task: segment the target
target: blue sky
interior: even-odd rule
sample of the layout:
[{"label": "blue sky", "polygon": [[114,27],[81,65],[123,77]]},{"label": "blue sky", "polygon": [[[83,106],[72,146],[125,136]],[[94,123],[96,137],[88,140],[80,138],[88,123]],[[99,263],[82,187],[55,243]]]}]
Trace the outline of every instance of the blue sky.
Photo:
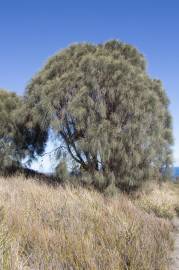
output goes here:
[{"label": "blue sky", "polygon": [[41,68],[48,58],[59,50],[75,42],[82,42],[86,41],[96,43],[102,42],[111,39],[118,39],[131,44],[138,48],[146,57],[148,64],[148,71],[152,77],[161,79],[171,101],[170,109],[173,117],[174,137],[175,137],[174,154],[176,162],[179,166],[179,125],[178,121],[179,113],[179,19],[179,1],[175,0],[122,0],[112,0],[108,1],[96,0],[85,1],[79,0],[73,1],[68,0],[64,1],[56,0],[32,0],[28,1],[16,0],[0,0],[0,87],[22,94],[27,83],[34,74]]}]

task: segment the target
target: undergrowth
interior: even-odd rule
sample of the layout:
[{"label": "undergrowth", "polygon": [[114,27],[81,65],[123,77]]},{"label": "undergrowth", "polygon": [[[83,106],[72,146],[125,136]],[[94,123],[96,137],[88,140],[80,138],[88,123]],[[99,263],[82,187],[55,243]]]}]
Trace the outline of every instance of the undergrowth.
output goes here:
[{"label": "undergrowth", "polygon": [[169,252],[172,246],[172,241],[170,237],[171,224],[168,220],[160,217],[171,217],[173,214],[173,206],[164,206],[164,201],[170,204],[172,195],[166,200],[162,197],[162,203],[158,201],[155,197],[165,196],[165,193],[158,194],[159,191],[147,192],[135,199],[130,199],[125,195],[120,193],[114,197],[104,196],[95,191],[90,191],[81,187],[51,187],[44,184],[40,184],[33,180],[24,180],[22,176],[9,179],[0,178],[0,269],[7,270],[31,270],[82,269],[93,270],[97,269],[132,270],[162,270],[167,269]]}]

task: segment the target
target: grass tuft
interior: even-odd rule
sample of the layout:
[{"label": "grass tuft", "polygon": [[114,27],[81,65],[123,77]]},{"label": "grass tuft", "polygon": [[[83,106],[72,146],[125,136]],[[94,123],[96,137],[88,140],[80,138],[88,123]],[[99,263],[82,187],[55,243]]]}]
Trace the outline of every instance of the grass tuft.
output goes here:
[{"label": "grass tuft", "polygon": [[137,199],[137,205],[148,213],[153,213],[158,217],[171,219],[178,214],[179,214],[179,186],[175,184],[167,182],[168,183],[162,183],[162,185],[152,184],[151,184],[145,189],[141,192],[139,197]]},{"label": "grass tuft", "polygon": [[[7,270],[34,269],[38,270],[67,269],[85,269],[93,270],[97,269],[132,270],[162,270],[167,269],[168,257],[172,244],[170,233],[171,227],[169,221],[157,217],[149,212],[155,212],[153,206],[152,211],[148,211],[149,207],[141,207],[142,203],[142,198],[138,199],[138,205],[124,195],[120,194],[113,197],[104,196],[95,191],[90,191],[80,187],[75,188],[70,186],[53,188],[44,184],[39,184],[33,180],[24,180],[22,176],[9,179],[0,178],[0,269]],[[166,214],[162,203],[162,209],[156,211],[158,216],[168,216],[173,210],[167,208]],[[153,198],[159,193],[150,195],[150,200],[156,202]],[[144,200],[146,202],[149,198]]]}]

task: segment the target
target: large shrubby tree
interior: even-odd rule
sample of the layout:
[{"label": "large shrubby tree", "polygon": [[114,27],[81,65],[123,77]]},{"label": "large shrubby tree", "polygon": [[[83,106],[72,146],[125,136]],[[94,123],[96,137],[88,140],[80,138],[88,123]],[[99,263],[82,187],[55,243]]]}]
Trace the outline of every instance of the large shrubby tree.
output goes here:
[{"label": "large shrubby tree", "polygon": [[18,165],[20,160],[20,153],[17,148],[16,141],[17,143],[17,138],[16,134],[18,133],[16,123],[16,111],[21,105],[21,100],[15,93],[11,93],[4,90],[0,89],[0,168],[1,170],[5,168],[14,165]]},{"label": "large shrubby tree", "polygon": [[47,131],[41,131],[41,125],[37,121],[33,120],[33,127],[31,122],[32,117],[30,112],[26,109],[23,97],[19,97],[14,93],[6,91],[7,90],[0,89],[0,173],[5,171],[8,173],[16,169],[23,167],[22,160],[26,158],[27,160],[31,161],[37,154],[41,154],[43,151],[42,142],[47,139]]},{"label": "large shrubby tree", "polygon": [[[41,124],[41,129],[44,133],[52,129],[59,139],[59,149],[67,151],[70,159],[78,164],[81,172],[88,173],[91,177],[92,184],[103,189],[112,183],[119,187],[139,185],[142,181],[158,176],[161,170],[168,168],[171,162],[171,152],[170,147],[172,142],[171,127],[171,119],[168,110],[168,99],[160,81],[151,79],[147,74],[144,57],[133,47],[117,41],[111,41],[104,44],[95,45],[87,44],[81,44],[73,45],[52,57],[46,65],[32,80],[28,86],[25,98],[26,110],[31,112],[31,117]],[[42,149],[46,142],[46,135],[41,141]]]}]

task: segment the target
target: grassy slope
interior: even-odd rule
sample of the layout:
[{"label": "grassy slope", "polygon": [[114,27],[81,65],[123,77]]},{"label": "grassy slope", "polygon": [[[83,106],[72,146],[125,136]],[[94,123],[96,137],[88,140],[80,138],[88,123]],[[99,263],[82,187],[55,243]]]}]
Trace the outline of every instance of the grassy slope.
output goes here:
[{"label": "grassy slope", "polygon": [[65,188],[60,187],[55,189],[46,185],[41,185],[32,180],[25,181],[21,176],[6,180],[0,177],[0,269],[7,270],[33,269],[37,270],[68,269],[87,269],[142,270],[162,270],[167,269],[167,260],[169,252],[172,246],[172,242],[170,236],[171,225],[167,219],[156,217],[156,215],[162,217],[172,217],[175,213],[178,203],[176,194],[179,189],[171,185],[165,184],[162,189],[151,187],[140,193],[134,198],[130,199],[121,194],[113,198],[106,198],[94,191],[90,191],[80,188],[73,188],[68,186]]}]

